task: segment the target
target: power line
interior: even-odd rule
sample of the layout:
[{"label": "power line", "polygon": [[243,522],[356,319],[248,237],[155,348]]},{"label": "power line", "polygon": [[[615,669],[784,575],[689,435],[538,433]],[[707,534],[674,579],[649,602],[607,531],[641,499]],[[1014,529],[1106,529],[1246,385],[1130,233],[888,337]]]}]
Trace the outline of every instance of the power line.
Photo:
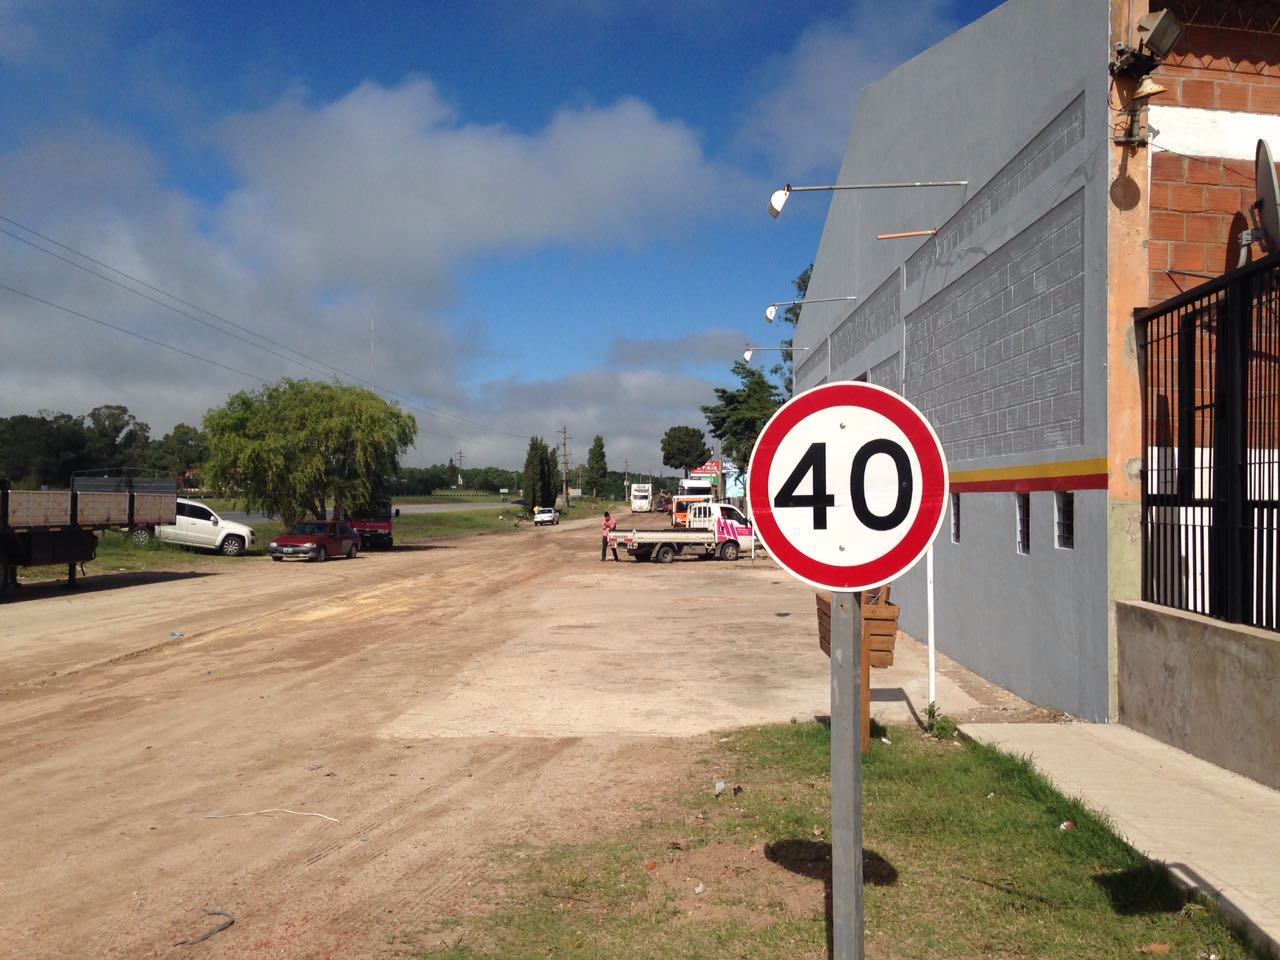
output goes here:
[{"label": "power line", "polygon": [[[270,384],[270,381],[262,377],[210,358],[196,354],[98,318],[0,282],[0,289],[16,295],[127,335],[186,357],[211,365],[265,384]],[[457,435],[439,432],[422,427],[420,432],[449,439],[457,439]]]},{"label": "power line", "polygon": [[[334,374],[367,386],[423,412],[450,419],[474,428],[522,440],[523,436],[423,404],[393,390],[332,365],[186,300],[39,232],[0,213],[0,220],[157,293],[280,348],[321,366]],[[0,232],[30,247],[168,310],[278,358],[324,376],[330,375],[295,358],[285,356],[184,311],[62,256],[10,231],[0,228]]]}]

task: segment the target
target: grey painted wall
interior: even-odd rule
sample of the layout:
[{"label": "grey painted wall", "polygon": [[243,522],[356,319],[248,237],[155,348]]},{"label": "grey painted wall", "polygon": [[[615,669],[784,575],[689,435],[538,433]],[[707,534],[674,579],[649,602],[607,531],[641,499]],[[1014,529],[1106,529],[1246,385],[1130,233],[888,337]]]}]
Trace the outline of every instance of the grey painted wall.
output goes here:
[{"label": "grey painted wall", "polygon": [[[830,380],[865,378],[901,391],[924,411],[940,434],[953,472],[1103,457],[1106,452],[1106,258],[1109,13],[1107,0],[1011,0],[862,91],[839,183],[969,179],[968,188],[834,192],[808,293],[811,298],[858,295],[858,304],[814,304],[803,309],[795,340],[812,350],[797,372],[797,390]],[[1108,712],[1106,492],[1076,491],[1076,549],[1053,547],[1053,492],[1032,493],[1032,551],[1024,557],[1015,550],[1014,493],[962,493],[962,543],[950,544],[946,527],[936,549],[936,610],[940,649],[976,671],[1037,702],[1101,721]],[[899,583],[904,630],[925,636],[923,564]],[[876,241],[875,233],[938,227],[927,241]]]}]

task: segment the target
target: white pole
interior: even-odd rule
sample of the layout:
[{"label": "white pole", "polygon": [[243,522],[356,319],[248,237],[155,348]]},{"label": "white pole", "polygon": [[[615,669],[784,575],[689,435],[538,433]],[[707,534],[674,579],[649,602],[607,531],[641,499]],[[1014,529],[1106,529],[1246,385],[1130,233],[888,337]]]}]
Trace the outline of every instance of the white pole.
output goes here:
[{"label": "white pole", "polygon": [[927,604],[928,664],[928,701],[931,705],[936,703],[936,655],[935,632],[934,589],[934,561],[933,548],[931,544],[926,554]]}]

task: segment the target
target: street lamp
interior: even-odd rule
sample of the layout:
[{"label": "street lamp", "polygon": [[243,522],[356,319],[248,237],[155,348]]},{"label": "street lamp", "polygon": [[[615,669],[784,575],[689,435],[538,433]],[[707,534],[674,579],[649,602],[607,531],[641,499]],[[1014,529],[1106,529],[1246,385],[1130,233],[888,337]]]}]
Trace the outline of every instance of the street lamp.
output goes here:
[{"label": "street lamp", "polygon": [[812,349],[807,347],[753,347],[748,344],[743,354],[743,361],[749,364],[753,354],[763,350],[787,352],[806,351]]},{"label": "street lamp", "polygon": [[967,186],[968,180],[957,180],[955,181],[906,182],[866,184],[825,185],[821,186],[793,186],[788,184],[772,194],[769,203],[769,214],[777,219],[791,192],[818,191],[909,188],[934,187]]},{"label": "street lamp", "polygon": [[779,301],[771,303],[766,309],[764,313],[766,321],[771,323],[776,317],[777,313],[777,306],[786,305],[804,304],[818,302],[849,301],[857,300],[859,298],[852,296],[844,297],[818,298],[801,300]]}]

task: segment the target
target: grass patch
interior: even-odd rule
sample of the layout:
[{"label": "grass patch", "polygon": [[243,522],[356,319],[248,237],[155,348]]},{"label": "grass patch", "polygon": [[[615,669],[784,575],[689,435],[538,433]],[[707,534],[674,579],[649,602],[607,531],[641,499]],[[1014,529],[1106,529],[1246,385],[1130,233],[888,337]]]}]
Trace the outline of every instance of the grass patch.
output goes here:
[{"label": "grass patch", "polygon": [[428,514],[403,514],[393,521],[393,535],[396,543],[421,543],[436,540],[450,539],[499,530],[514,530],[519,508],[513,508],[509,511],[491,509],[454,511]]},{"label": "grass patch", "polygon": [[[1025,761],[975,743],[929,738],[913,730],[890,729],[891,745],[876,744],[864,764],[864,835],[868,956],[886,958],[1037,957],[1052,960],[1137,956],[1144,945],[1167,945],[1170,957],[1258,957],[1209,905],[1187,900],[1162,866],[1150,862],[1118,838],[1105,819],[1057,791]],[[607,840],[509,854],[507,879],[496,909],[448,930],[440,949],[417,956],[463,960],[480,957],[529,958],[825,958],[830,875],[829,734],[816,722],[738,730],[699,758],[663,813]],[[717,798],[711,788],[718,779],[727,786]]]}]

